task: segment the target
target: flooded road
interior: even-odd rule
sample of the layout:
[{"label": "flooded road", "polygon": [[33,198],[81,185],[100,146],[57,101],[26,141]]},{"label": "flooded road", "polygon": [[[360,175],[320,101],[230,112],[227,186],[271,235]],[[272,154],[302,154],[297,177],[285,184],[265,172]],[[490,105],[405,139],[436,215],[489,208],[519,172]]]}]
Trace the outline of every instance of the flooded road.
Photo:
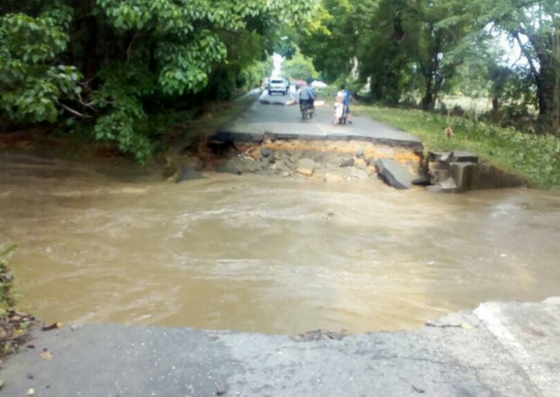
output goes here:
[{"label": "flooded road", "polygon": [[162,183],[156,176],[130,168],[116,168],[45,160],[29,157],[0,155],[0,248],[15,242],[21,247],[11,264],[16,273],[22,305],[46,321],[112,322],[139,325],[181,326],[290,334],[319,328],[357,332],[416,328],[428,320],[490,300],[539,300],[560,293],[560,193],[523,189],[477,192],[461,195],[433,195],[420,190],[398,192],[375,181],[337,184],[292,181],[288,179],[208,174],[206,179],[176,184]]}]

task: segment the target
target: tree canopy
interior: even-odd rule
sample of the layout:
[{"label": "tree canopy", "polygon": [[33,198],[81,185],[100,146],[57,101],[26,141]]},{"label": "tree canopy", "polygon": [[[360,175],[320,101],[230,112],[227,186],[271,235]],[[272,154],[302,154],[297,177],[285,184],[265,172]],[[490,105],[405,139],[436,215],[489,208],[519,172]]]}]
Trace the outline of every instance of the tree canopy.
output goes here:
[{"label": "tree canopy", "polygon": [[[414,93],[420,95],[422,108],[432,110],[443,94],[469,87],[470,91],[486,92],[492,99],[496,112],[505,96],[509,96],[510,103],[538,109],[541,130],[558,133],[560,122],[560,0],[471,0],[322,0],[321,13],[317,20],[323,26],[300,36],[302,52],[312,58],[319,72],[330,81],[341,79],[356,79],[368,88],[371,99],[395,105]],[[514,64],[504,61],[504,45],[507,41],[519,51],[520,59]]]},{"label": "tree canopy", "polygon": [[[287,57],[285,68],[295,79],[320,76],[330,82],[345,80],[366,87],[371,99],[395,105],[411,98],[419,99],[423,109],[432,111],[444,94],[458,91],[469,94],[483,92],[492,99],[494,117],[497,121],[503,113],[526,115],[535,110],[538,114],[538,131],[558,133],[560,122],[560,0],[314,0],[307,2],[287,0],[3,0],[0,4],[0,117],[16,122],[35,123],[39,122],[60,123],[89,131],[99,140],[117,143],[121,150],[134,153],[139,161],[148,161],[152,155],[151,132],[145,125],[150,115],[166,109],[184,109],[205,101],[227,99],[239,87],[255,85],[271,70],[269,55],[275,51]],[[504,42],[517,49],[520,59],[504,61]]]},{"label": "tree canopy", "polygon": [[37,122],[54,122],[63,118],[90,125],[97,139],[117,142],[121,150],[134,153],[139,160],[146,161],[152,156],[148,136],[137,126],[150,112],[171,106],[187,106],[196,101],[227,98],[236,86],[257,80],[253,74],[259,70],[255,65],[264,60],[274,47],[278,28],[289,20],[291,24],[304,23],[309,17],[316,3],[291,0],[30,0],[23,1],[3,0],[0,7],[0,114],[14,121]]}]

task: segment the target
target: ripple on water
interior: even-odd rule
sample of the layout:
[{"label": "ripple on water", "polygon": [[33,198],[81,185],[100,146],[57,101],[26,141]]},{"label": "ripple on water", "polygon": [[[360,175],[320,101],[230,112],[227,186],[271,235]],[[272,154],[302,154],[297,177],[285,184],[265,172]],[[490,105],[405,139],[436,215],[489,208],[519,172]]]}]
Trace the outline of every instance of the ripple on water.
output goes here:
[{"label": "ripple on water", "polygon": [[420,190],[404,192],[393,190],[373,181],[367,184],[347,183],[332,185],[248,176],[211,175],[206,179],[178,185],[153,182],[142,172],[136,180],[131,169],[120,177],[118,169],[109,170],[80,163],[69,173],[67,163],[40,161],[27,166],[21,159],[13,163],[4,158],[0,204],[0,241],[4,244],[16,242],[22,247],[13,262],[23,302],[47,321],[118,322],[141,325],[187,326],[278,333],[296,333],[316,328],[346,329],[352,332],[417,327],[448,312],[475,307],[481,301],[503,299],[539,300],[560,293],[560,245],[560,193],[523,189],[475,192],[464,195],[432,195]]}]

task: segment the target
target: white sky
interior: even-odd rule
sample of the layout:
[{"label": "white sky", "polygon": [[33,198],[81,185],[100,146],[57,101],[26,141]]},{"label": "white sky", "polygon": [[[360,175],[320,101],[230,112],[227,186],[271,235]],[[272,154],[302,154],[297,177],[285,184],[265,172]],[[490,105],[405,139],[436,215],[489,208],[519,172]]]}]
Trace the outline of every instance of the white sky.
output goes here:
[{"label": "white sky", "polygon": [[277,77],[281,75],[281,69],[284,59],[280,54],[274,53],[273,56],[274,67],[272,73],[272,77]]}]

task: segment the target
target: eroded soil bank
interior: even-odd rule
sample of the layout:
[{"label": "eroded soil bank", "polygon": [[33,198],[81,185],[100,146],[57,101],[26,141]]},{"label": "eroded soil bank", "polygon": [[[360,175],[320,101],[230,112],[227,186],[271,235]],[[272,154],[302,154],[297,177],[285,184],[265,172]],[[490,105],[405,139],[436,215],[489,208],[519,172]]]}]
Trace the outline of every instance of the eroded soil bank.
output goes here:
[{"label": "eroded soil bank", "polygon": [[403,165],[410,174],[417,177],[422,170],[422,154],[413,149],[357,140],[338,141],[292,139],[288,140],[266,139],[261,142],[250,143],[218,142],[209,142],[205,150],[187,151],[169,160],[164,176],[177,182],[200,178],[199,172],[206,170],[237,175],[252,174],[279,176],[286,178],[303,180],[307,178],[329,182],[338,182],[363,179],[376,179],[376,162],[381,159],[392,159]]}]

